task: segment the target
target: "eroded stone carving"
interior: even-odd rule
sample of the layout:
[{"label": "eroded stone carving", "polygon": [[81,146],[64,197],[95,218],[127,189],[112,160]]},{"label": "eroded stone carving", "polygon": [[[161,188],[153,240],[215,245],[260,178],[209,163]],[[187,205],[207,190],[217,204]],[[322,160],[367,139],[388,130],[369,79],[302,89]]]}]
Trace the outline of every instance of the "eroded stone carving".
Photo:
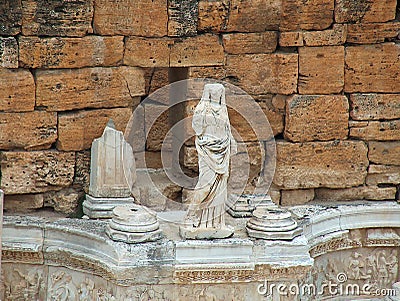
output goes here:
[{"label": "eroded stone carving", "polygon": [[83,204],[83,212],[91,218],[110,218],[114,207],[120,205],[130,204],[134,202],[134,198],[130,197],[133,185],[136,179],[136,170],[135,161],[132,148],[125,140],[122,132],[115,129],[114,123],[110,120],[106,127],[101,137],[93,141],[91,149],[90,184],[89,191]]},{"label": "eroded stone carving", "polygon": [[4,294],[5,300],[15,301],[20,300],[41,300],[43,297],[41,293],[43,293],[45,289],[44,273],[42,269],[31,266],[29,269],[19,268],[13,268],[10,270],[4,271]]},{"label": "eroded stone carving", "polygon": [[227,197],[227,182],[229,175],[229,162],[231,154],[236,152],[236,142],[232,135],[225,99],[225,87],[221,84],[205,84],[203,94],[201,100],[195,109],[192,122],[192,126],[196,134],[195,144],[198,153],[199,169],[199,178],[194,193],[190,202],[190,206],[185,220],[186,226],[179,229],[183,238],[194,239],[209,239],[230,237],[233,233],[233,229],[225,224],[224,214]]}]

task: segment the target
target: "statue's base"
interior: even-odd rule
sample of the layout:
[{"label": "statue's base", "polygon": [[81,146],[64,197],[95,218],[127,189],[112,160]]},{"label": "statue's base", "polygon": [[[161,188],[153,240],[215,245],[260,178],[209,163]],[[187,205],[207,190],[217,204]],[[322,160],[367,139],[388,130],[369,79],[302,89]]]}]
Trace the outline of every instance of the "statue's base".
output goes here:
[{"label": "statue's base", "polygon": [[105,231],[106,233],[111,239],[115,241],[119,241],[131,244],[137,243],[141,243],[146,242],[155,241],[162,238],[162,231],[159,229],[154,231],[141,233],[140,232],[132,233],[134,232],[129,232],[121,231],[113,229],[108,225],[107,224]]},{"label": "statue's base", "polygon": [[287,231],[283,232],[273,232],[263,231],[252,229],[248,227],[247,228],[248,235],[254,238],[269,240],[292,240],[296,237],[302,234],[302,229],[298,227],[292,230]]},{"label": "statue's base", "polygon": [[183,239],[200,239],[198,240],[207,239],[218,239],[227,238],[231,237],[234,233],[234,228],[226,225],[220,228],[204,228],[198,227],[200,228],[190,227],[180,227],[180,234]]},{"label": "statue's base", "polygon": [[91,196],[87,194],[84,202],[83,203],[83,213],[92,219],[103,218],[111,218],[113,209],[117,206],[125,205],[129,205],[133,204],[135,200],[133,197],[119,198],[100,198]]}]

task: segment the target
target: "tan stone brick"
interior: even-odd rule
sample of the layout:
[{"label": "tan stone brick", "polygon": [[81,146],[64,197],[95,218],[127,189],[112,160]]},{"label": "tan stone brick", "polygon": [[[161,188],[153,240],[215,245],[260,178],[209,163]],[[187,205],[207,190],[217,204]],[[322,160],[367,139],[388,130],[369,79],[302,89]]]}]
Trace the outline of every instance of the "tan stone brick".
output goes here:
[{"label": "tan stone brick", "polygon": [[303,47],[299,48],[299,94],[328,94],[339,93],[343,90],[344,82],[344,46],[327,46],[325,47]]},{"label": "tan stone brick", "polygon": [[122,60],[124,48],[123,41],[123,37],[111,37],[88,36],[81,38],[53,38],[19,37],[19,58],[21,66],[27,68],[76,68],[98,66],[114,66],[119,64]]},{"label": "tan stone brick", "polygon": [[363,1],[343,0],[336,0],[335,7],[335,21],[339,23],[357,23],[364,22],[362,23],[377,22],[384,22],[395,19],[396,9],[396,0],[367,0]]},{"label": "tan stone brick", "polygon": [[392,119],[396,119],[400,118],[400,94],[379,94],[371,93],[369,94],[353,94],[350,96],[351,108],[350,114],[352,119],[359,120],[371,120]]},{"label": "tan stone brick", "polygon": [[143,70],[132,67],[120,66],[122,67],[104,68],[100,67],[65,70],[39,70],[36,74],[36,105],[45,107],[51,111],[60,111],[87,108],[97,108],[123,106],[134,106],[139,100],[134,96],[144,95],[145,83]]},{"label": "tan stone brick", "polygon": [[129,37],[126,41],[125,46],[124,63],[131,66],[148,67],[169,67],[169,56],[170,52],[169,45],[173,45],[173,40],[166,38],[149,38],[133,37]]},{"label": "tan stone brick", "polygon": [[203,32],[208,31],[218,32],[222,30],[226,29],[226,25],[229,12],[229,0],[213,1],[204,0],[200,0],[198,7],[198,30]]},{"label": "tan stone brick", "polygon": [[22,31],[23,35],[30,36],[36,35],[41,36],[83,36],[93,31],[91,25],[93,14],[93,0],[83,1],[71,0],[73,1],[55,0],[50,1],[44,0],[23,0],[22,10],[23,14],[22,23]]},{"label": "tan stone brick", "polygon": [[80,190],[72,187],[66,188],[59,191],[53,191],[47,192],[43,194],[43,201],[45,207],[50,207],[54,208],[54,211],[66,214],[71,214],[77,211],[78,204],[79,200],[84,197],[84,193]]},{"label": "tan stone brick", "polygon": [[70,151],[78,151],[90,148],[93,140],[101,136],[106,125],[110,118],[114,120],[117,130],[124,132],[132,113],[131,108],[117,108],[113,109],[105,109],[85,111],[78,111],[67,113],[59,113],[58,120],[58,131],[59,135],[57,143],[57,147],[59,150]]},{"label": "tan stone brick", "polygon": [[35,104],[35,85],[34,80],[32,75],[29,71],[21,69],[12,70],[3,68],[0,68],[0,111],[11,112],[33,111]]},{"label": "tan stone brick", "polygon": [[280,26],[280,31],[290,31],[299,29],[310,30],[320,30],[328,28],[333,22],[334,0],[323,0],[309,1],[305,2],[301,0],[282,0],[282,12]]},{"label": "tan stone brick", "polygon": [[28,150],[39,149],[45,149],[50,148],[57,138],[57,117],[55,113],[40,111],[32,111],[34,112],[14,113],[0,113],[0,149],[24,149]]},{"label": "tan stone brick", "polygon": [[91,154],[90,150],[84,150],[86,151],[82,151],[76,152],[76,157],[75,172],[73,184],[77,186],[82,188],[82,190],[86,193],[88,193],[90,177],[90,168]]},{"label": "tan stone brick", "polygon": [[241,32],[262,32],[268,30],[277,30],[281,20],[282,0],[253,0],[249,1],[235,0],[230,0],[229,17],[226,26],[226,31]]},{"label": "tan stone brick", "polygon": [[400,165],[400,142],[396,141],[390,142],[383,142],[372,141],[368,142],[369,148],[368,157],[370,161],[377,164]]},{"label": "tan stone brick", "polygon": [[301,31],[295,31],[291,32],[280,32],[279,37],[279,45],[282,47],[295,47],[302,46],[304,45],[303,32]]},{"label": "tan stone brick", "polygon": [[400,45],[392,43],[383,43],[385,44],[354,46],[350,46],[346,48],[345,67],[345,92],[376,92],[391,93],[400,92]]},{"label": "tan stone brick", "polygon": [[161,88],[165,87],[165,86],[169,85],[169,68],[145,68],[145,75],[144,73],[145,81],[145,95],[149,95]]},{"label": "tan stone brick", "polygon": [[315,195],[314,190],[315,189],[303,189],[299,190],[282,190],[281,193],[281,205],[284,206],[289,206],[300,205],[305,204],[313,200]]},{"label": "tan stone brick", "polygon": [[366,199],[367,200],[394,200],[396,193],[396,187],[390,187],[382,188],[375,186],[358,186],[360,187],[355,187],[343,189],[336,189],[320,188],[315,190],[315,199],[321,201],[349,201]]},{"label": "tan stone brick", "polygon": [[225,67],[221,66],[210,66],[206,67],[190,67],[188,68],[189,70],[188,74],[189,78],[208,78],[221,79],[225,78],[226,72]]},{"label": "tan stone brick", "polygon": [[18,68],[18,45],[16,39],[12,37],[0,37],[0,68]]},{"label": "tan stone brick", "polygon": [[380,43],[384,42],[388,38],[393,38],[397,37],[400,33],[400,22],[391,22],[387,23],[375,23],[349,24],[348,27],[347,42],[357,44],[369,44]]},{"label": "tan stone brick", "polygon": [[170,59],[170,67],[206,66],[210,66],[223,65],[224,61],[224,52],[223,47],[220,43],[218,36],[212,35],[200,35],[202,36],[191,37],[180,40],[175,40],[174,44],[171,46]]},{"label": "tan stone brick", "polygon": [[286,139],[296,142],[301,142],[317,140],[321,140],[346,139],[348,132],[348,115],[349,105],[346,96],[340,95],[295,95],[287,100],[285,124],[285,130],[284,134]]},{"label": "tan stone brick", "polygon": [[22,16],[22,1],[0,1],[0,35],[8,35],[12,36],[16,35],[21,32]]},{"label": "tan stone brick", "polygon": [[355,141],[312,142],[302,143],[293,143],[277,141],[277,164],[275,173],[274,182],[277,186],[289,189],[327,187],[334,188],[349,187],[363,184],[367,173],[366,169],[368,165],[367,152],[367,148],[363,142]]},{"label": "tan stone brick", "polygon": [[284,122],[286,95],[277,95],[272,97],[272,98],[268,96],[256,97],[257,102],[261,107],[268,120],[273,132],[274,137],[275,136],[282,133],[284,129]]},{"label": "tan stone brick", "polygon": [[151,1],[143,0],[123,0],[119,1],[95,0],[93,25],[95,33],[102,35],[147,36],[150,37],[163,36],[167,35],[167,27],[168,17],[166,0],[155,0]]},{"label": "tan stone brick", "polygon": [[247,92],[252,95],[273,93],[289,95],[296,92],[297,88],[298,64],[298,54],[286,54],[280,53],[278,54],[262,54],[244,55],[228,56],[227,63],[227,78]]},{"label": "tan stone brick", "polygon": [[392,120],[390,121],[368,121],[365,126],[355,126],[355,122],[351,124],[349,136],[355,138],[365,140],[379,140],[381,141],[400,140],[400,120]]},{"label": "tan stone brick", "polygon": [[189,0],[185,1],[177,0],[168,0],[168,36],[191,36],[196,35],[197,31],[198,16],[198,12],[199,0]]},{"label": "tan stone brick", "polygon": [[71,152],[43,151],[36,151],[32,152],[3,152],[0,154],[1,158],[0,162],[2,174],[1,187],[6,194],[20,194],[59,190],[72,184],[74,174],[75,158],[75,153]]},{"label": "tan stone brick", "polygon": [[342,45],[346,42],[347,32],[347,25],[338,24],[334,24],[332,29],[325,30],[321,31],[314,31],[304,32],[304,44],[307,46],[324,46]]},{"label": "tan stone brick", "polygon": [[164,146],[169,148],[171,140],[165,137],[170,129],[170,112],[168,106],[148,103],[144,104],[145,128],[145,133],[147,134],[146,145],[146,149],[152,151],[160,151],[165,139],[167,140],[165,143],[169,144]]},{"label": "tan stone brick", "polygon": [[275,51],[277,46],[277,32],[267,31],[268,32],[256,33],[239,33],[227,34],[223,35],[223,43],[225,51],[230,54],[242,54],[271,53]]},{"label": "tan stone brick", "polygon": [[44,204],[44,201],[43,194],[12,194],[10,195],[5,195],[4,200],[4,209],[9,212],[25,212],[40,208],[42,208]]},{"label": "tan stone brick", "polygon": [[369,165],[367,178],[366,179],[366,184],[368,185],[391,184],[400,184],[400,166],[377,165]]}]

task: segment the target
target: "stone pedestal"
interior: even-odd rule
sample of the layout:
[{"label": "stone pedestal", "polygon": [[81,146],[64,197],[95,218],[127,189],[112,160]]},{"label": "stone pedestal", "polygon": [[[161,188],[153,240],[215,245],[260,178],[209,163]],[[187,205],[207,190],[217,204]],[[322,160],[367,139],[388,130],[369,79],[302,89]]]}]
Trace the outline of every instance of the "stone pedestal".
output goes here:
[{"label": "stone pedestal", "polygon": [[113,241],[120,241],[128,243],[139,243],[153,241],[160,239],[162,236],[162,232],[159,228],[159,223],[154,212],[152,212],[142,206],[133,204],[134,205],[118,206],[113,209],[113,216],[106,228],[106,233]]},{"label": "stone pedestal", "polygon": [[101,198],[93,197],[87,194],[85,200],[83,204],[83,213],[91,218],[111,218],[113,214],[113,209],[118,206],[129,205],[134,204],[135,199],[133,197],[119,198]]},{"label": "stone pedestal", "polygon": [[180,234],[183,239],[195,239],[204,240],[211,239],[219,239],[231,237],[234,233],[234,229],[228,225],[224,225],[224,226],[220,228],[192,227],[180,227]]},{"label": "stone pedestal", "polygon": [[257,206],[262,206],[273,209],[273,208],[277,208],[277,204],[273,203],[271,198],[269,195],[263,194],[258,195],[246,194],[238,195],[240,194],[230,194],[227,200],[226,204],[227,212],[233,217],[237,217],[241,218],[244,217],[251,217],[253,212]]},{"label": "stone pedestal", "polygon": [[273,209],[269,209],[268,207],[259,206],[253,213],[253,217],[247,222],[246,228],[248,233],[250,237],[271,240],[291,240],[302,233],[302,229],[298,225],[296,221],[291,217],[291,213],[286,210],[277,208]]}]

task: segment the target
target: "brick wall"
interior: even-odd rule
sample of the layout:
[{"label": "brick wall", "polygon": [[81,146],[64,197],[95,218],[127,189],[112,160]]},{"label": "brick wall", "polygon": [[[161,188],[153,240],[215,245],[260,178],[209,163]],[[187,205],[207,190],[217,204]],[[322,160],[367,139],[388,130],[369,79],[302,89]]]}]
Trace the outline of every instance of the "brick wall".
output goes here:
[{"label": "brick wall", "polygon": [[[188,78],[209,77],[226,80],[240,87],[257,100],[270,120],[277,142],[277,167],[272,192],[276,201],[284,205],[303,203],[313,200],[395,199],[400,179],[400,24],[396,18],[396,0],[216,0],[212,1],[144,0],[10,0],[0,2],[0,113],[1,187],[6,193],[5,208],[31,209],[49,206],[64,213],[73,211],[87,186],[91,141],[100,135],[109,118],[113,118],[118,129],[124,130],[132,112],[144,97],[169,82],[169,68],[186,67]],[[165,118],[146,145],[152,167],[159,167],[160,139],[168,128],[164,126]],[[157,110],[156,106],[143,108],[145,115]],[[259,166],[258,154],[254,152],[252,165]],[[187,162],[194,156],[189,145]]]}]

